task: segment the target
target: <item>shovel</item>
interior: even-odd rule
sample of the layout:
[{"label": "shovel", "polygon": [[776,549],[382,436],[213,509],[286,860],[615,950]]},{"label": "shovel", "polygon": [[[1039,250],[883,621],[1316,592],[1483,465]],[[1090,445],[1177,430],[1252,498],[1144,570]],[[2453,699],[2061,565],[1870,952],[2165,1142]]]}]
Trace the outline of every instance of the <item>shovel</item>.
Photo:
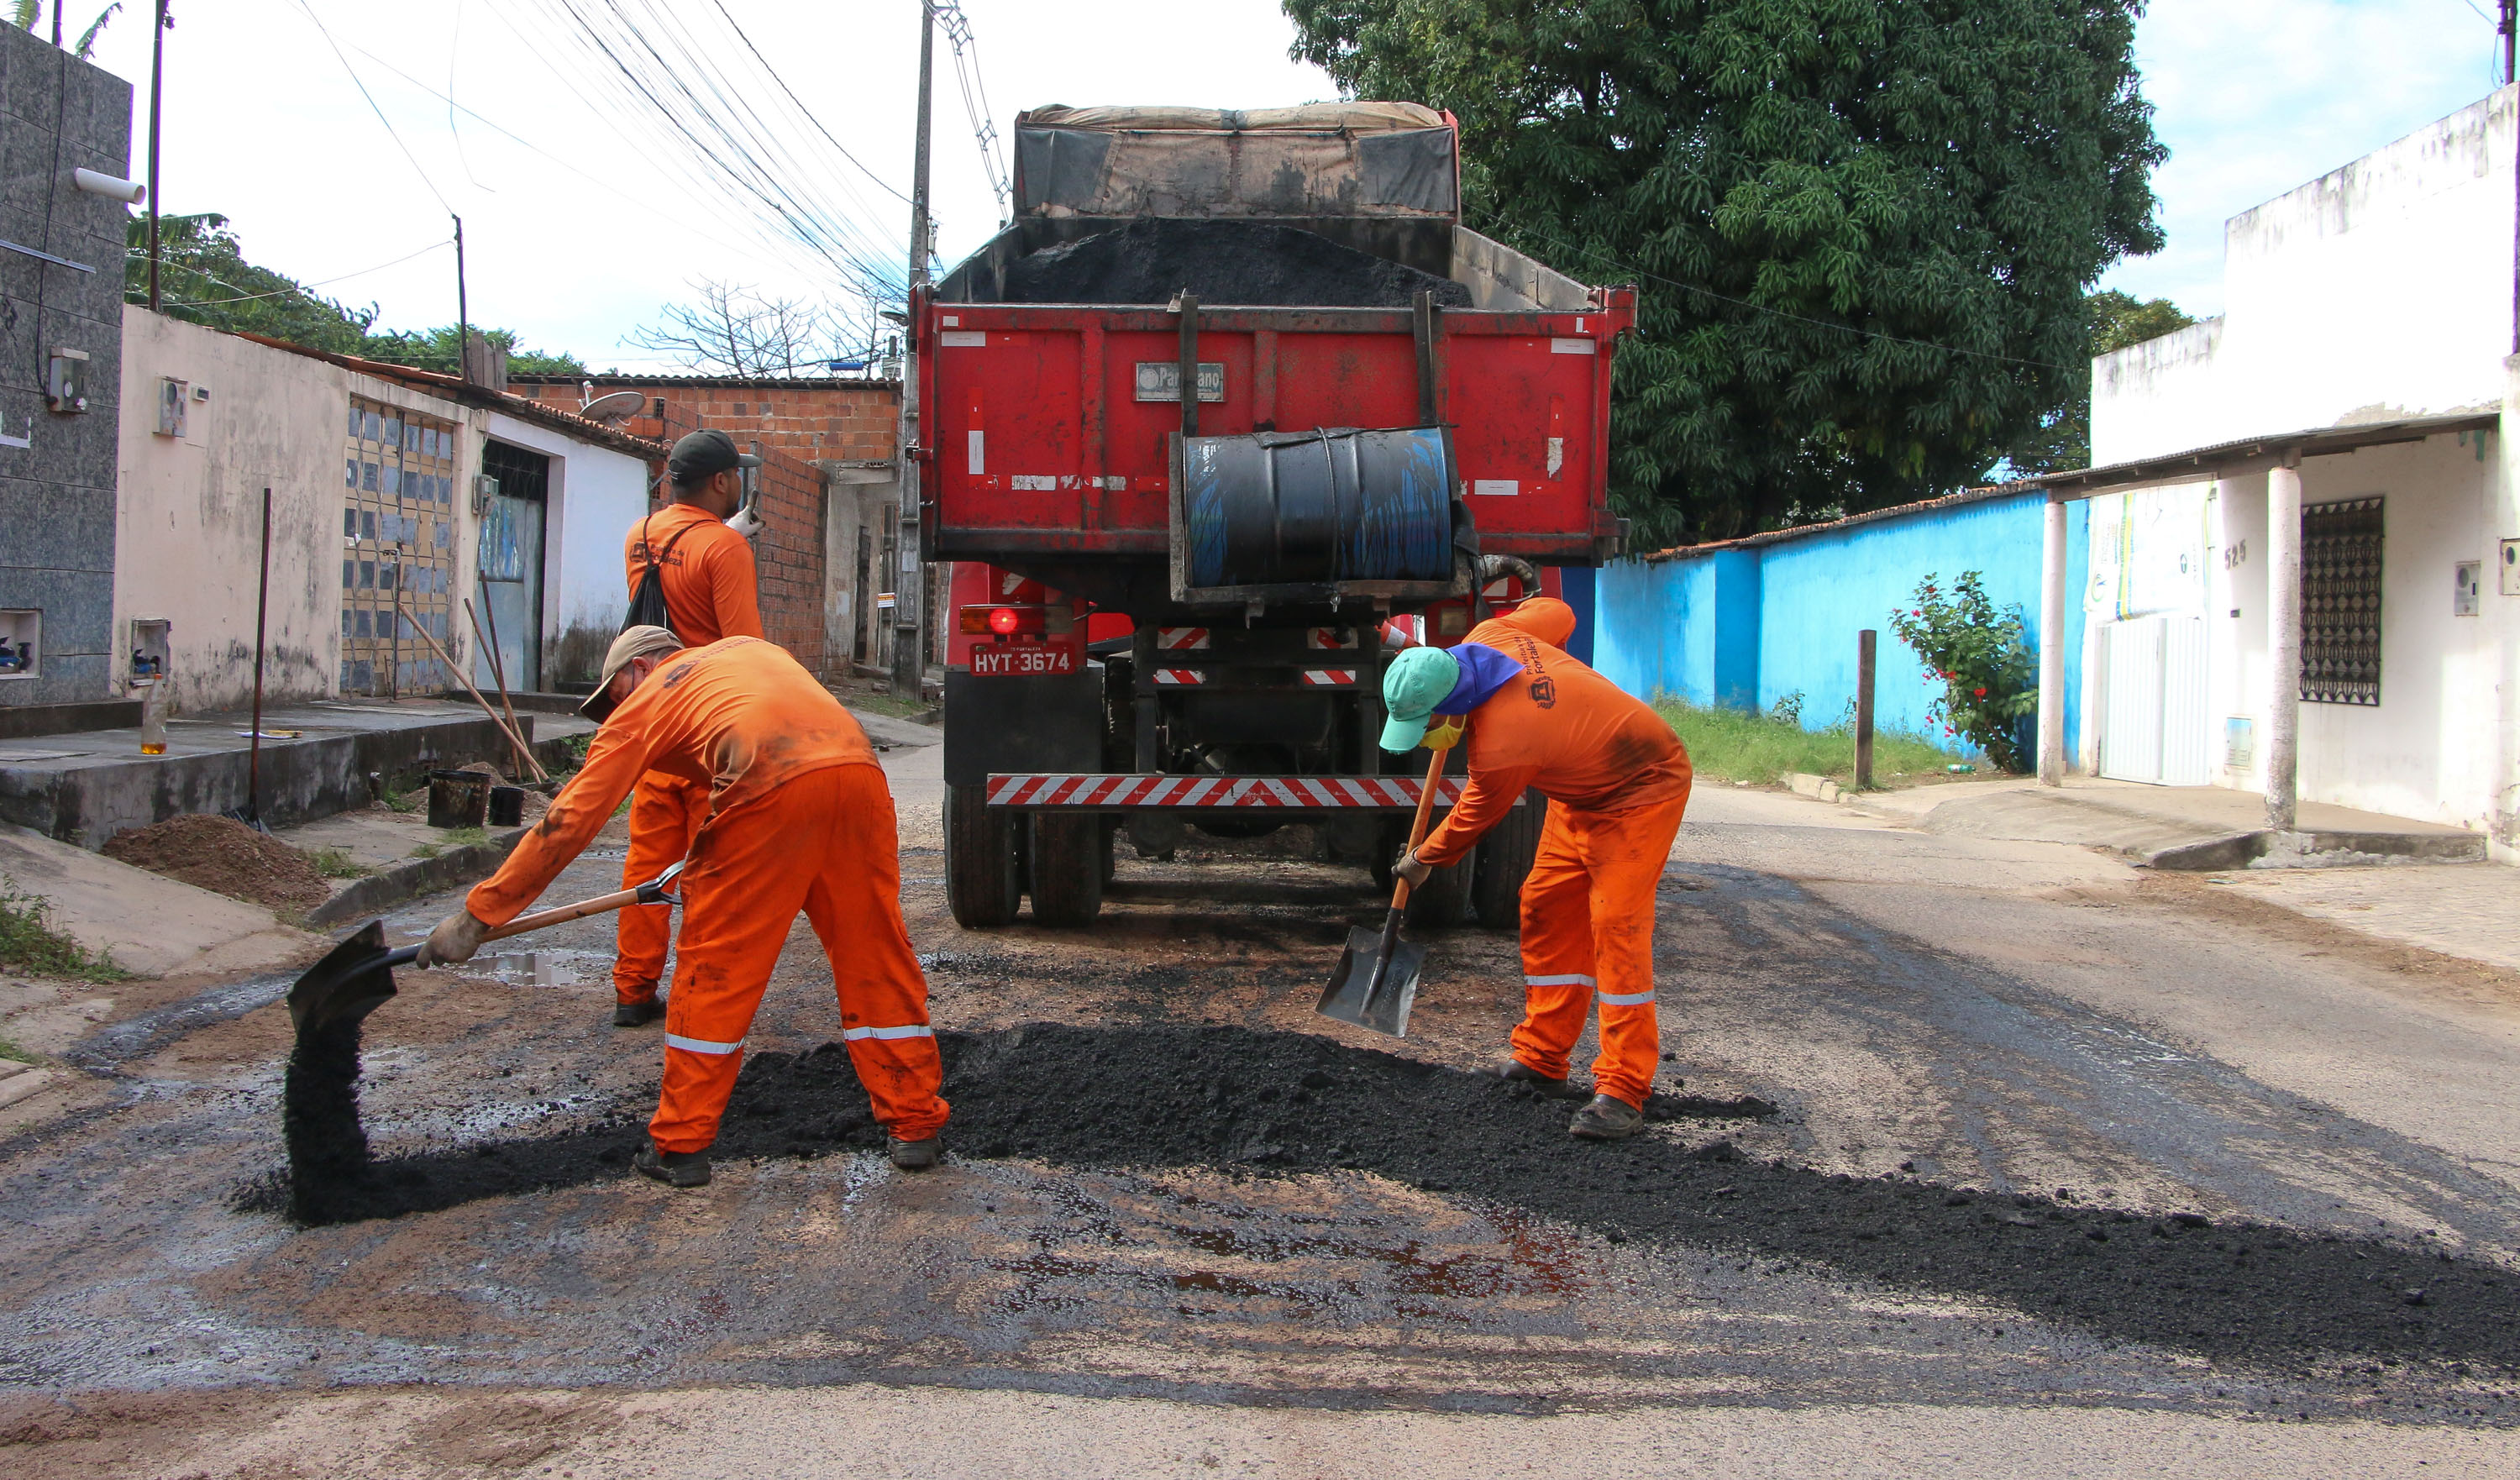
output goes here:
[{"label": "shovel", "polygon": [[[335,1024],[355,1023],[396,994],[390,968],[411,964],[418,954],[418,945],[389,950],[382,947],[382,919],[373,920],[343,940],[296,981],[287,998],[296,1033],[303,1038]],[[652,879],[632,888],[524,916],[484,934],[485,943],[637,905],[681,903],[668,889],[686,866],[679,861]]]},{"label": "shovel", "polygon": [[[1425,953],[1423,946],[1399,941],[1399,932],[1412,886],[1405,877],[1396,878],[1390,908],[1380,931],[1353,926],[1338,965],[1315,1009],[1319,1013],[1395,1037],[1404,1038]],[[1410,844],[1412,852],[1423,841],[1446,752],[1434,749],[1412,826]]]}]

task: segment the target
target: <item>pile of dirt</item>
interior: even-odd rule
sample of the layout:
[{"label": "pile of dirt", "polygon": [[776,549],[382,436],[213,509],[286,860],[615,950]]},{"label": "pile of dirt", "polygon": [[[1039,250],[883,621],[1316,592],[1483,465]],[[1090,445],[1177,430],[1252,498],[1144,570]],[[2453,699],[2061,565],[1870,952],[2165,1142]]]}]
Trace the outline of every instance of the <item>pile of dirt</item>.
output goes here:
[{"label": "pile of dirt", "polygon": [[[1947,1188],[1905,1178],[1858,1178],[1747,1159],[1728,1139],[1694,1146],[1653,1136],[1605,1146],[1575,1142],[1565,1131],[1570,1106],[1509,1084],[1309,1035],[1208,1026],[1085,1027],[1045,1023],[980,1035],[941,1033],[953,1154],[1119,1168],[1220,1167],[1266,1175],[1351,1169],[1517,1208],[1607,1236],[1704,1249],[2011,1307],[2125,1339],[2259,1361],[2323,1351],[2520,1367],[2520,1276],[2421,1246]],[[329,1221],[441,1209],[475,1199],[619,1177],[642,1140],[651,1102],[643,1096],[579,1133],[387,1158],[298,1198]],[[718,1158],[816,1156],[883,1143],[841,1044],[800,1054],[762,1053],[744,1062],[715,1152]],[[1775,1114],[1764,1101],[1654,1096],[1648,1119],[1722,1123]],[[248,1189],[241,1207],[284,1212],[293,1196],[286,1182]]]},{"label": "pile of dirt", "polygon": [[1468,291],[1460,284],[1339,244],[1319,234],[1288,227],[1244,222],[1143,219],[1020,258],[1008,270],[1004,300],[1024,303],[1162,304],[1186,290],[1204,305],[1274,305],[1327,307],[1407,307],[1420,291],[1431,292],[1438,306],[1469,307]]},{"label": "pile of dirt", "polygon": [[325,901],[333,891],[304,853],[229,817],[210,815],[184,815],[144,829],[122,831],[108,840],[101,851],[110,858],[211,891],[277,910],[303,910]]}]

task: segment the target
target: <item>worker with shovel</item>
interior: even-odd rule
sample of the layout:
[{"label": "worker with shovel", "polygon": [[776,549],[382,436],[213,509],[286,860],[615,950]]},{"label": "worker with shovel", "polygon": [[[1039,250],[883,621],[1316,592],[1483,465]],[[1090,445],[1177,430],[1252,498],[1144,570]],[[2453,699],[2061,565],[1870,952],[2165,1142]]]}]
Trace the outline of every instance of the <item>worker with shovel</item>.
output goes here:
[{"label": "worker with shovel", "polygon": [[1531,788],[1552,802],[1519,904],[1526,1009],[1511,1038],[1512,1055],[1492,1073],[1556,1098],[1583,1098],[1570,1081],[1570,1057],[1595,1000],[1599,1004],[1599,1053],[1594,1064],[1596,1092],[1569,1126],[1577,1138],[1617,1141],[1640,1132],[1659,1054],[1652,951],[1656,886],[1680,825],[1692,779],[1688,756],[1670,727],[1649,708],[1561,650],[1575,624],[1573,609],[1553,598],[1537,598],[1477,626],[1454,649],[1411,648],[1386,669],[1384,750],[1401,751],[1420,744],[1434,719],[1457,716],[1466,720],[1467,783],[1450,815],[1395,867],[1414,885],[1458,860]]},{"label": "worker with shovel", "polygon": [[849,1058],[889,1135],[892,1163],[912,1171],[935,1165],[948,1113],[922,973],[900,915],[895,815],[886,780],[856,720],[788,653],[764,640],[738,637],[691,650],[661,627],[634,626],[614,641],[587,711],[603,723],[580,771],[499,869],[433,931],[416,959],[420,966],[469,960],[491,929],[517,917],[594,837],[644,775],[657,770],[710,790],[709,808],[680,880],[685,913],[668,1005],[661,1099],[636,1169],[678,1188],[709,1181],[708,1153],[738,1074],[744,1039],[796,913],[802,909],[830,959]]},{"label": "worker with shovel", "polygon": [[[626,625],[667,627],[689,647],[701,648],[730,637],[765,636],[757,602],[755,561],[748,541],[725,522],[743,509],[743,470],[760,465],[760,457],[740,453],[726,432],[707,428],[679,438],[666,463],[672,502],[632,524],[624,542],[630,604]],[[686,857],[710,808],[708,785],[653,770],[641,778],[633,792],[623,880],[627,888]],[[621,910],[616,930],[614,1026],[637,1028],[664,1014],[657,996],[672,928],[670,905],[647,905]]]}]

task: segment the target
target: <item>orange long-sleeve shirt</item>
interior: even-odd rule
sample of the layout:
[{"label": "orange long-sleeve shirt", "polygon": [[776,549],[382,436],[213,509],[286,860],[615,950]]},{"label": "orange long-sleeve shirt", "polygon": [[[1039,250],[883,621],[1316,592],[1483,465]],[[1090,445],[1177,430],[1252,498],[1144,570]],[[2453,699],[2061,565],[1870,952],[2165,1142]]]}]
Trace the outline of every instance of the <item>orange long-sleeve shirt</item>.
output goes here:
[{"label": "orange long-sleeve shirt", "polygon": [[1572,607],[1552,598],[1538,598],[1473,628],[1465,640],[1487,645],[1522,662],[1524,676],[1509,681],[1467,714],[1467,778],[1461,799],[1417,851],[1421,861],[1438,866],[1454,863],[1530,788],[1566,808],[1593,813],[1616,813],[1688,796],[1691,767],[1682,742],[1658,714],[1556,647],[1574,632]]},{"label": "orange long-sleeve shirt", "polygon": [[673,503],[633,523],[624,541],[628,590],[635,597],[652,550],[662,554],[660,565],[671,629],[691,648],[704,647],[729,637],[765,637],[765,631],[758,605],[755,560],[748,541],[698,507]]},{"label": "orange long-sleeve shirt", "polygon": [[588,750],[584,765],[495,874],[469,892],[466,907],[487,924],[503,924],[522,912],[605,826],[644,773],[652,769],[711,786],[713,813],[723,812],[807,772],[842,765],[878,763],[859,723],[785,650],[758,638],[734,638],[674,654],[607,718]]}]

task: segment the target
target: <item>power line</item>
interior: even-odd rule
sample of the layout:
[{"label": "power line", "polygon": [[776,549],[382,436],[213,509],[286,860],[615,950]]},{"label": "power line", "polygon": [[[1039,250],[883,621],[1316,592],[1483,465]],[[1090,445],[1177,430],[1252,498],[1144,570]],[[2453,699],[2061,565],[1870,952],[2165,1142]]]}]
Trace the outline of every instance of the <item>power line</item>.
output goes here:
[{"label": "power line", "polygon": [[323,36],[349,77],[392,139],[440,204],[451,216],[455,212],[385,115],[321,21],[306,0],[296,0],[300,9]]},{"label": "power line", "polygon": [[[182,306],[204,307],[286,296],[291,294],[311,295],[311,290],[378,272],[412,260],[451,245],[451,241],[439,241],[389,261],[326,279],[261,293],[248,293],[225,299],[193,301]],[[180,262],[168,261],[164,265],[234,291],[237,287],[206,272]],[[126,257],[142,258],[148,254],[137,250],[127,250]]]},{"label": "power line", "polygon": [[910,202],[909,197],[893,187],[847,151],[792,90],[726,9],[721,0],[712,0],[715,8],[746,49],[798,111],[838,153],[876,184],[906,204]]},{"label": "power line", "polygon": [[976,40],[968,21],[954,0],[937,0],[933,11],[953,50],[958,85],[976,139],[986,174],[1001,212],[1001,224],[1012,220],[1011,192],[992,111],[988,107],[976,53]]}]

